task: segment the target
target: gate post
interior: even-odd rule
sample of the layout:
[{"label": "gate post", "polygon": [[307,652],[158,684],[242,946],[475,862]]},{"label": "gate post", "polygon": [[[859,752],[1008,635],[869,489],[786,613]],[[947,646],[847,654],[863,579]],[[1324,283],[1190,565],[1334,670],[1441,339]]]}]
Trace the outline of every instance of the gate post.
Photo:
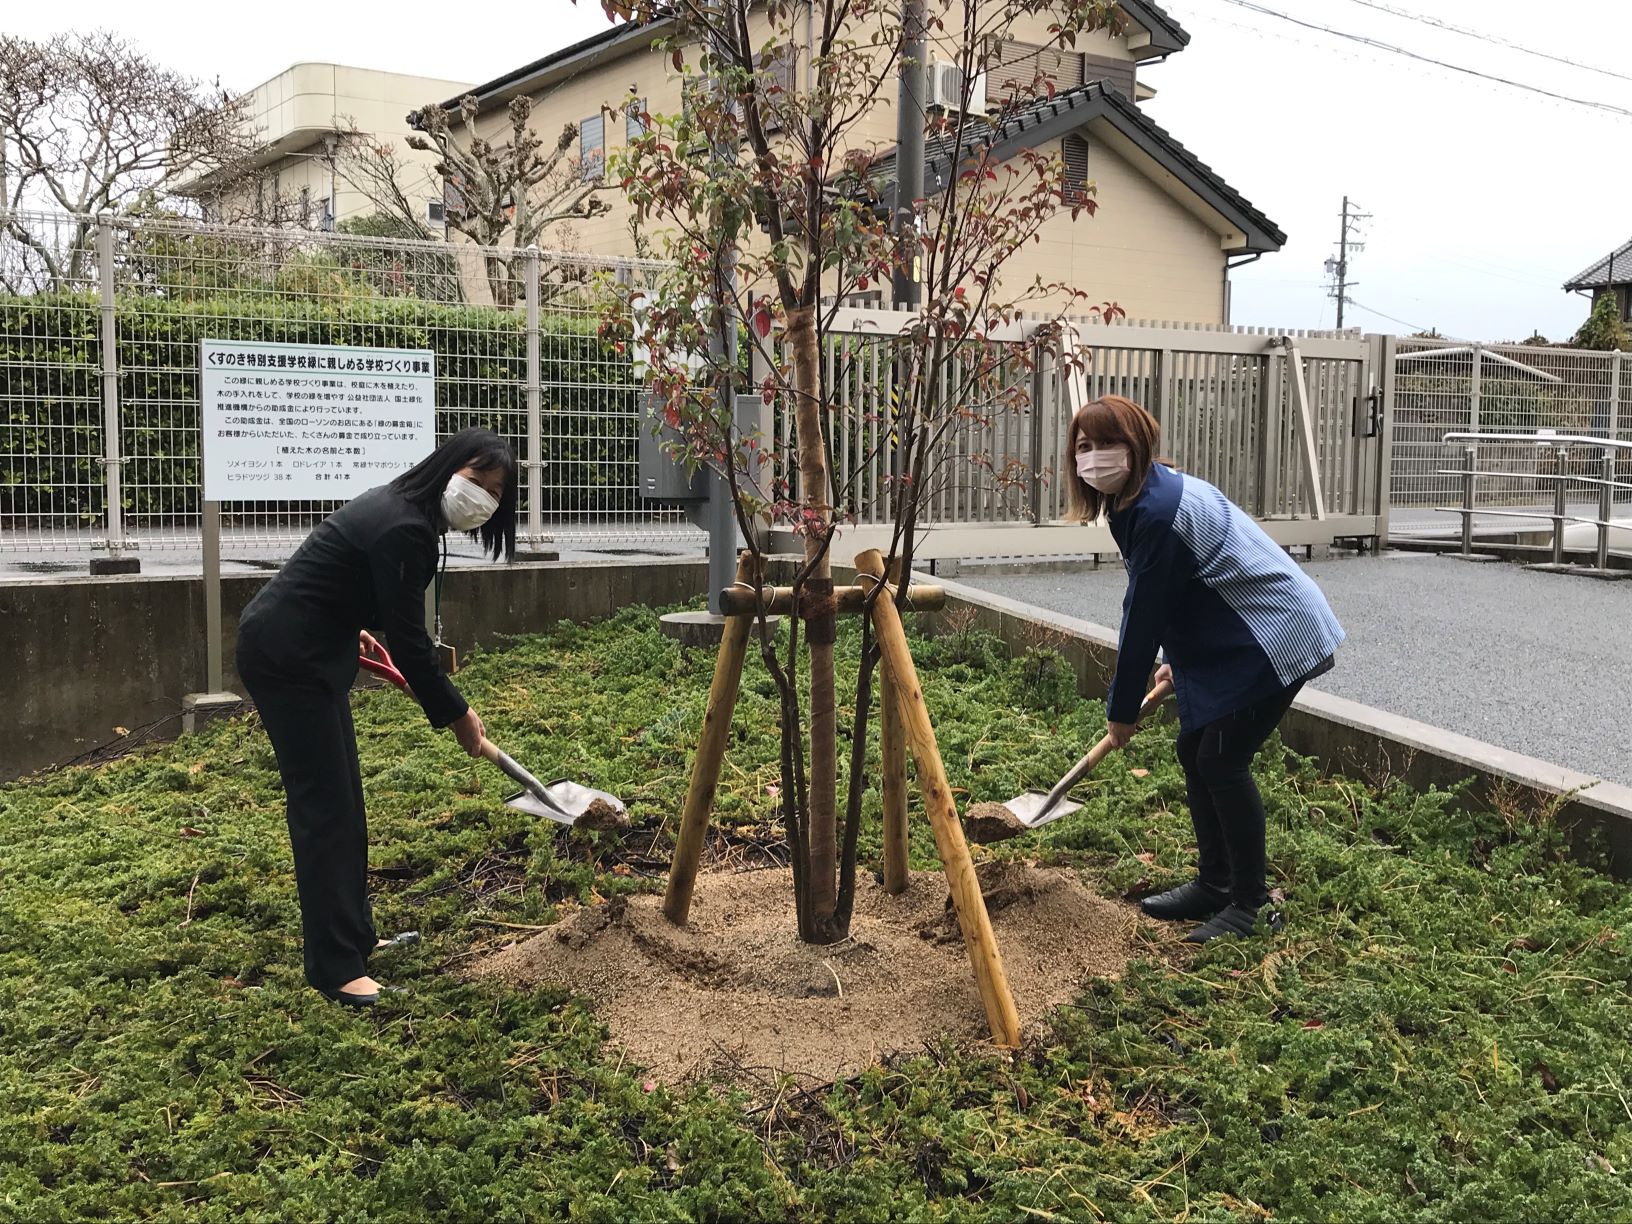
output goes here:
[{"label": "gate post", "polygon": [[93,575],[135,573],[140,571],[139,559],[125,555],[126,543],[122,513],[122,457],[114,251],[114,226],[110,214],[100,213],[96,218],[95,244],[98,270],[97,275],[100,304],[100,356],[103,417],[103,455],[106,539],[107,557],[92,557],[88,571]]}]

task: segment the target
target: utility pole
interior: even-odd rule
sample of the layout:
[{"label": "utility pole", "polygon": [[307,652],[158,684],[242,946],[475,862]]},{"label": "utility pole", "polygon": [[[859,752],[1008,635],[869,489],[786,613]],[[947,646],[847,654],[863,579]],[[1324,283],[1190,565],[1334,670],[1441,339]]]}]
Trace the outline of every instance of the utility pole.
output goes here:
[{"label": "utility pole", "polygon": [[903,10],[902,45],[900,51],[897,110],[896,192],[893,226],[901,263],[894,277],[895,308],[915,311],[920,301],[917,269],[920,250],[915,204],[923,194],[925,98],[925,75],[927,52],[925,0],[906,0]]},{"label": "utility pole", "polygon": [[[892,224],[899,264],[894,274],[892,292],[896,310],[917,311],[922,301],[919,271],[922,248],[916,205],[924,190],[926,64],[928,52],[925,0],[905,0],[902,15],[902,40],[898,70],[896,184]],[[897,359],[889,423],[891,440],[887,448],[886,463],[892,479],[891,506],[902,493],[901,479],[910,442],[900,437],[900,405],[913,374],[908,346],[902,346]]]},{"label": "utility pole", "polygon": [[1345,307],[1349,303],[1348,291],[1356,283],[1350,280],[1348,274],[1348,258],[1351,252],[1364,251],[1364,243],[1350,236],[1359,232],[1359,222],[1370,218],[1371,214],[1360,213],[1346,194],[1342,203],[1340,238],[1338,245],[1339,253],[1336,258],[1328,258],[1324,267],[1333,282],[1328,294],[1336,300],[1336,326],[1338,330],[1344,329]]}]

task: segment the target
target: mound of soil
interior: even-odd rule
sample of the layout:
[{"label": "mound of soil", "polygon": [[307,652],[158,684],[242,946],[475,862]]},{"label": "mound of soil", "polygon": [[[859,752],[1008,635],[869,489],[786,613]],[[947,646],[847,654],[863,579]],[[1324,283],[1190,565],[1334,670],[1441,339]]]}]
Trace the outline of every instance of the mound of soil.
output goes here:
[{"label": "mound of soil", "polygon": [[963,822],[967,838],[977,844],[988,844],[1009,839],[1028,831],[1020,822],[1017,816],[1004,804],[995,802],[985,802],[972,805],[964,815]]},{"label": "mound of soil", "polygon": [[[782,1072],[825,1082],[853,1074],[890,1053],[913,1052],[944,1035],[963,1041],[987,1038],[986,1021],[944,881],[940,873],[914,873],[907,892],[892,898],[868,875],[859,880],[850,940],[820,948],[799,942],[794,926],[791,872],[765,870],[700,876],[687,928],[676,928],[661,916],[659,895],[625,898],[578,912],[551,930],[483,958],[474,971],[522,988],[559,984],[589,997],[613,1038],[637,1062],[668,1083],[708,1074],[765,1086]],[[1022,1023],[1030,1030],[1052,1006],[1072,999],[1087,976],[1116,976],[1129,957],[1136,920],[1132,908],[1097,896],[1070,870],[988,861],[977,871]]]}]

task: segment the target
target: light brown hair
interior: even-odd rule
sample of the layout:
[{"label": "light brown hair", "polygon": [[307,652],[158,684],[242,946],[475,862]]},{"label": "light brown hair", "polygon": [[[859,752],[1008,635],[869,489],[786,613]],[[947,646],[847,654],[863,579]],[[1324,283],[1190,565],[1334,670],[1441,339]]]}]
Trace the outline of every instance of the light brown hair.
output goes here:
[{"label": "light brown hair", "polygon": [[[1104,511],[1123,509],[1132,504],[1142,490],[1160,446],[1160,425],[1146,409],[1124,397],[1112,395],[1094,400],[1078,409],[1069,425],[1066,450],[1072,518],[1080,522],[1094,522]],[[1076,471],[1076,456],[1079,442],[1084,438],[1094,446],[1123,445],[1128,446],[1130,473],[1126,483],[1113,499],[1089,486]]]}]

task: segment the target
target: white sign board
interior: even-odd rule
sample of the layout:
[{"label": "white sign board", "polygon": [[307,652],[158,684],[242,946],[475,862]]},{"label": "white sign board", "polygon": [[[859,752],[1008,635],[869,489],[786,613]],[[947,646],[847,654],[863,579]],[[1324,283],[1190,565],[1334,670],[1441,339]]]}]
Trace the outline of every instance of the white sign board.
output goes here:
[{"label": "white sign board", "polygon": [[432,351],[324,345],[287,344],[204,339],[200,344],[204,500],[346,500],[386,482],[426,457],[435,447],[435,365]]}]

